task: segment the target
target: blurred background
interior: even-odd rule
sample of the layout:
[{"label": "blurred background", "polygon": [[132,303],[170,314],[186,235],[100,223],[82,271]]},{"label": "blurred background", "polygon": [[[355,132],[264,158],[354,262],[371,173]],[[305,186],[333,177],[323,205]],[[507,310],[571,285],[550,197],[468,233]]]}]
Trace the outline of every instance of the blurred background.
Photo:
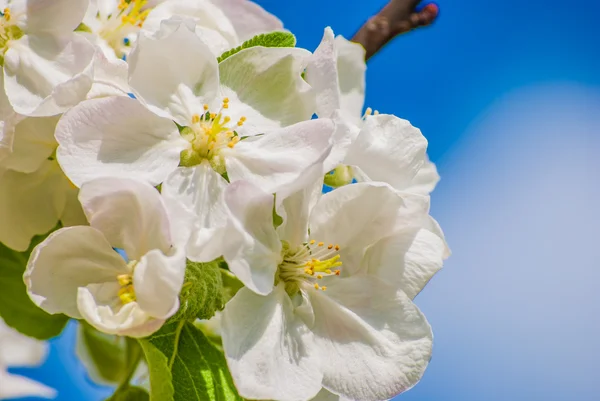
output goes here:
[{"label": "blurred background", "polygon": [[[435,335],[434,356],[423,380],[413,389],[397,398],[406,401],[427,400],[598,401],[600,397],[600,257],[599,212],[600,184],[600,0],[568,2],[564,0],[439,0],[440,16],[433,26],[399,37],[369,62],[367,76],[367,106],[410,120],[429,140],[429,156],[438,166],[442,179],[432,198],[432,213],[443,226],[454,255],[416,300],[433,327]],[[299,46],[313,50],[320,41],[325,26],[331,26],[336,33],[349,37],[385,4],[387,0],[305,0],[299,3],[276,0],[256,1],[283,20],[287,28],[297,36]],[[14,369],[59,390],[59,400],[103,400],[111,391],[92,384],[74,356],[74,326],[70,326],[62,337],[52,341],[49,359],[41,369]]]}]

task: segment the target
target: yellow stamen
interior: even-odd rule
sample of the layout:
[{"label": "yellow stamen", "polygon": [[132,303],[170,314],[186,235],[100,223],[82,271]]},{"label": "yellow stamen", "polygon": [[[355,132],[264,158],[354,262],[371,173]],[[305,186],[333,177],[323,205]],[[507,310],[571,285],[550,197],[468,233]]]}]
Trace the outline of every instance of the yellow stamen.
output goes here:
[{"label": "yellow stamen", "polygon": [[122,286],[126,286],[132,283],[132,277],[128,274],[123,274],[116,277],[120,285]]},{"label": "yellow stamen", "polygon": [[203,107],[203,108],[206,112],[207,110],[208,112],[209,106],[208,104],[204,104]]},{"label": "yellow stamen", "polygon": [[194,124],[199,123],[200,119],[200,116],[198,114],[194,114],[192,117],[192,123]]},{"label": "yellow stamen", "polygon": [[310,245],[313,245],[317,242],[314,240],[310,240],[309,244],[310,242]]},{"label": "yellow stamen", "polygon": [[333,244],[329,244],[328,246],[328,250],[329,248],[330,250],[333,248]]},{"label": "yellow stamen", "polygon": [[317,244],[320,248],[320,246],[324,246],[324,242],[320,242]]},{"label": "yellow stamen", "polygon": [[319,289],[319,285],[316,283],[315,282],[314,287],[315,289]]},{"label": "yellow stamen", "polygon": [[328,288],[326,286],[322,286],[321,289],[322,290],[324,291]]}]

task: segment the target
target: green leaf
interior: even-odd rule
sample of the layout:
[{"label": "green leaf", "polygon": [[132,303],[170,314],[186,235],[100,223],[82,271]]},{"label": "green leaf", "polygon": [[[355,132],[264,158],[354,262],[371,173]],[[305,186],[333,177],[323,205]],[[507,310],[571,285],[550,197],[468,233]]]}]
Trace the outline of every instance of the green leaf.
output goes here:
[{"label": "green leaf", "polygon": [[296,44],[296,38],[291,32],[272,32],[270,33],[260,34],[244,42],[239,46],[225,52],[217,59],[219,63],[242,50],[252,47],[258,46],[269,47],[294,47]]},{"label": "green leaf", "polygon": [[[244,286],[242,282],[232,273],[228,270],[221,268],[221,275],[223,286],[224,303],[226,303]],[[222,263],[226,266],[225,262]]]},{"label": "green leaf", "polygon": [[224,304],[223,289],[223,285],[219,265],[219,261],[216,260],[208,263],[187,262],[184,284],[180,294],[180,309],[168,322],[174,322],[179,320],[208,319],[214,316],[215,312],[222,309]]},{"label": "green leaf", "polygon": [[149,401],[150,397],[148,393],[145,389],[139,387],[131,386],[126,387],[118,389],[111,397],[105,401]]},{"label": "green leaf", "polygon": [[151,391],[150,401],[229,401],[244,400],[238,394],[226,364],[224,356],[204,335],[201,331],[190,322],[180,321],[181,322],[166,325],[151,337],[140,341],[149,366]]},{"label": "green leaf", "polygon": [[[68,317],[62,314],[50,315],[35,305],[28,296],[23,279],[24,273],[30,252],[16,252],[0,243],[0,315],[9,326],[28,336],[43,340],[49,339],[60,334],[68,321]],[[33,241],[32,246],[42,241],[38,236]]]},{"label": "green leaf", "polygon": [[86,368],[91,379],[95,382],[101,384],[126,384],[136,368],[141,356],[141,350],[137,341],[127,338],[103,333],[97,330],[84,321],[81,321],[78,327],[76,346],[76,354]]}]

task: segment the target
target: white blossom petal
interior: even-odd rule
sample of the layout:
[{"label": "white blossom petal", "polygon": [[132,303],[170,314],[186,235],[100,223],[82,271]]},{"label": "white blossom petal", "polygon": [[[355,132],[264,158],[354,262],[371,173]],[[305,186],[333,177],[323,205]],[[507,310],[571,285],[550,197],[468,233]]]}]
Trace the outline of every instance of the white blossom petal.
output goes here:
[{"label": "white blossom petal", "polygon": [[440,179],[436,166],[426,157],[426,159],[422,167],[418,171],[408,186],[405,190],[407,192],[420,194],[425,195],[429,195],[435,188]]},{"label": "white blossom petal", "polygon": [[44,0],[27,0],[26,8],[27,16],[24,30],[28,33],[56,34],[65,33],[69,33],[75,30],[82,21],[88,7],[89,0],[54,0],[50,1]]},{"label": "white blossom petal", "polygon": [[36,235],[45,234],[56,226],[64,209],[67,197],[63,191],[57,190],[63,183],[64,178],[56,162],[46,160],[38,170],[30,174],[7,170],[0,172],[0,229],[0,241],[15,250],[24,251],[28,248],[31,240]]},{"label": "white blossom petal", "polygon": [[6,325],[4,321],[0,318],[0,366],[21,367],[35,367],[40,365],[46,357],[48,352],[48,344],[22,334],[16,330]]},{"label": "white blossom petal", "polygon": [[445,247],[443,239],[425,228],[416,230],[409,230],[381,240],[368,249],[363,260],[363,268],[368,274],[376,277],[389,284],[394,285],[404,291],[410,299],[414,299],[430,280],[443,266]]},{"label": "white blossom petal", "polygon": [[189,144],[181,137],[175,124],[170,120],[159,117],[149,111],[136,100],[125,97],[118,96],[84,101],[65,114],[58,123],[56,131],[56,138],[59,144],[57,151],[57,158],[65,173],[75,185],[80,186],[85,182],[102,177],[124,177],[138,179],[156,185],[162,182],[179,164],[181,151]]},{"label": "white blossom petal", "polygon": [[224,178],[214,171],[208,162],[204,162],[199,165],[189,168],[185,167],[179,168],[169,176],[162,186],[162,195],[170,215],[178,216],[178,209],[184,209],[183,217],[188,221],[177,221],[173,230],[189,230],[186,252],[189,259],[198,262],[207,262],[215,259],[223,254],[223,247],[224,237],[227,226],[227,212],[223,198],[223,194],[228,184]]},{"label": "white blossom petal", "polygon": [[132,52],[129,58],[129,82],[136,95],[153,111],[161,116],[173,118],[179,125],[189,125],[194,114],[202,112],[204,103],[210,103],[217,96],[219,85],[219,74],[216,58],[205,43],[184,23],[180,23],[174,31],[168,24],[153,38],[141,33],[136,47]]},{"label": "white blossom petal", "polygon": [[0,387],[0,399],[8,399],[28,397],[39,397],[51,399],[56,397],[57,395],[55,390],[35,381],[25,377],[8,373],[0,370],[0,383],[3,383]]},{"label": "white blossom petal", "polygon": [[27,35],[11,43],[4,56],[4,82],[6,94],[15,111],[20,114],[32,116],[48,116],[58,114],[73,106],[83,99],[91,88],[93,75],[93,59],[95,51],[94,46],[82,36],[74,33],[57,36],[44,34],[36,35]]},{"label": "white blossom petal", "polygon": [[251,290],[264,295],[272,292],[277,267],[281,261],[281,243],[273,226],[272,214],[273,210],[273,195],[266,193],[246,181],[239,181],[229,185],[225,193],[225,199],[234,229],[240,234],[238,239],[232,235],[228,243],[224,255],[230,270]]},{"label": "white blossom petal", "polygon": [[349,150],[344,164],[356,165],[373,181],[385,182],[400,190],[407,188],[419,170],[423,166],[427,145],[427,141],[418,129],[414,127],[407,121],[391,115],[378,115],[367,117],[363,128]]},{"label": "white blossom petal", "polygon": [[259,34],[274,31],[283,31],[283,24],[278,18],[264,10],[262,7],[254,2],[246,0],[213,0],[214,3],[222,10],[229,19],[233,25],[240,41],[245,41]]},{"label": "white blossom petal", "polygon": [[[322,163],[331,151],[331,138],[335,127],[333,121],[325,119],[319,119],[298,123],[262,136],[248,138],[239,142],[234,149],[227,151],[225,159],[229,178],[232,183],[238,180],[246,180],[256,185],[268,193],[277,193],[282,199],[313,182],[321,175],[323,170]],[[312,176],[307,173],[314,165],[318,165]]]},{"label": "white blossom petal", "polygon": [[230,99],[228,113],[232,120],[236,121],[241,117],[248,118],[243,126],[235,130],[242,136],[255,135],[306,120],[310,120],[315,110],[315,98],[309,85],[302,79],[301,74],[305,67],[310,53],[304,49],[296,48],[270,48],[258,46],[245,49],[228,58],[219,64],[222,94]]},{"label": "white blossom petal", "polygon": [[157,190],[150,185],[139,181],[127,179],[102,178],[83,184],[79,194],[79,198],[90,225],[102,232],[112,247],[123,249],[130,260],[138,260],[149,251],[156,249],[168,254],[172,244],[169,219],[164,203]]},{"label": "white blossom petal", "polygon": [[338,280],[325,291],[310,290],[309,294],[315,315],[315,323],[312,329],[315,342],[324,361],[322,368],[324,374],[323,387],[334,393],[356,400],[386,400],[414,386],[420,379],[431,357],[432,341],[431,329],[425,318],[418,309],[402,291],[396,291],[373,277],[352,277]]},{"label": "white blossom petal", "polygon": [[341,109],[345,111],[347,115],[353,117],[352,123],[359,124],[361,118],[364,105],[366,81],[365,72],[366,74],[365,50],[362,45],[348,40],[338,35],[335,39],[335,45],[337,56],[337,68],[340,96],[340,103]]},{"label": "white blossom petal", "polygon": [[32,251],[24,276],[29,296],[37,305],[49,313],[63,313],[74,318],[81,318],[76,302],[78,287],[85,287],[91,283],[104,284],[118,284],[116,277],[120,274],[128,273],[126,263],[107,241],[102,233],[93,227],[79,226],[60,229],[51,234]]},{"label": "white blossom petal", "polygon": [[328,118],[332,117],[335,111],[341,108],[340,90],[338,81],[337,60],[333,31],[329,27],[325,29],[323,38],[320,44],[311,57],[306,69],[305,79],[314,89],[316,93],[317,104],[316,113],[320,118]]},{"label": "white blossom petal", "polygon": [[126,96],[131,91],[128,82],[128,65],[125,61],[118,59],[110,59],[102,51],[97,51],[93,62],[94,70],[93,83],[91,88],[86,97],[88,99],[110,96]]},{"label": "white blossom petal", "polygon": [[229,368],[241,397],[253,399],[269,399],[287,401],[310,399],[320,390],[322,375],[320,371],[320,361],[312,346],[312,334],[303,322],[294,314],[293,305],[282,284],[276,288],[267,296],[258,295],[243,287],[228,303],[224,309],[222,318],[223,336],[223,344]]},{"label": "white blossom petal", "polygon": [[183,284],[186,265],[185,252],[175,250],[166,255],[158,250],[154,249],[144,255],[136,266],[134,271],[133,280],[137,302],[144,312],[156,319],[166,319],[173,315],[179,308],[179,294]]}]

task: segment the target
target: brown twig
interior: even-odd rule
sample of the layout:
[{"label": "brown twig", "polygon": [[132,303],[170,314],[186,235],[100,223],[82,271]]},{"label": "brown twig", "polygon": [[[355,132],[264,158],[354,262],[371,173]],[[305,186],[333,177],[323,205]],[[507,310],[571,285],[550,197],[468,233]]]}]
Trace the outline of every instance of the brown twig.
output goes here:
[{"label": "brown twig", "polygon": [[366,22],[353,37],[352,41],[362,44],[366,51],[366,61],[370,58],[391,40],[398,35],[412,30],[416,28],[431,24],[438,16],[439,10],[438,6],[433,3],[428,4],[418,11],[417,7],[421,0],[390,0],[388,4],[375,15]]}]

